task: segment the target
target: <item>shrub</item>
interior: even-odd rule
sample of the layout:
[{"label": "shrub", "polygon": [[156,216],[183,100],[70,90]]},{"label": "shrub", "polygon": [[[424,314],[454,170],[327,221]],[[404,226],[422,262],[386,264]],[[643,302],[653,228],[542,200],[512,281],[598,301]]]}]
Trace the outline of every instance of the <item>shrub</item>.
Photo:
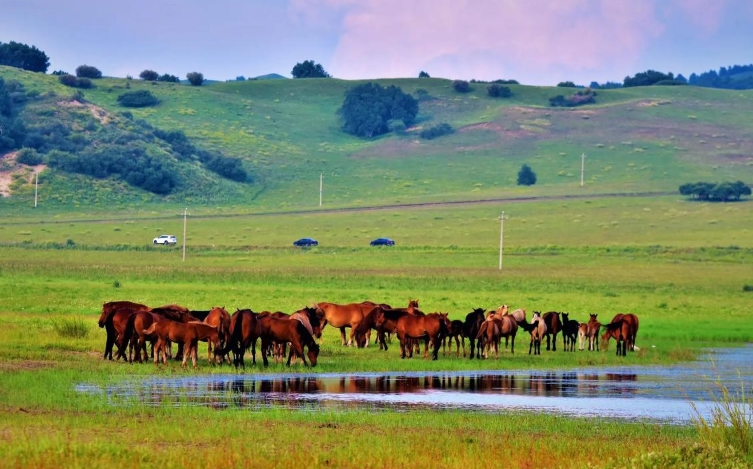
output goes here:
[{"label": "shrub", "polygon": [[430,78],[430,76],[427,72],[423,71],[421,71],[418,76],[418,78]]},{"label": "shrub", "polygon": [[43,156],[38,153],[35,149],[31,148],[25,148],[18,152],[16,161],[21,164],[32,166],[40,165],[43,161]]},{"label": "shrub", "polygon": [[301,63],[297,63],[292,69],[291,74],[294,78],[328,78],[331,76],[326,71],[321,64],[316,63],[312,60],[307,60]]},{"label": "shrub", "polygon": [[92,81],[88,78],[78,78],[77,81],[77,85],[75,85],[79,88],[88,89],[93,87],[93,85]]},{"label": "shrub", "polygon": [[570,81],[564,81],[559,83],[555,86],[560,87],[576,88],[577,87],[574,82]]},{"label": "shrub", "polygon": [[743,291],[746,292],[753,292],[753,285],[745,284],[743,287]]},{"label": "shrub", "polygon": [[89,333],[89,328],[86,321],[81,318],[74,319],[66,319],[54,322],[53,327],[56,333],[62,337],[78,339],[86,338]]},{"label": "shrub", "polygon": [[186,76],[187,79],[191,85],[196,86],[200,86],[202,85],[204,81],[204,77],[202,73],[198,72],[189,72]]},{"label": "shrub", "polygon": [[445,135],[453,134],[454,130],[450,124],[446,123],[441,123],[437,125],[423,130],[422,130],[419,135],[421,138],[429,140]]},{"label": "shrub", "polygon": [[456,80],[452,82],[452,87],[456,92],[465,93],[471,91],[471,88],[469,82],[464,80]]},{"label": "shrub", "polygon": [[527,164],[523,164],[518,174],[517,181],[517,185],[524,185],[528,186],[533,185],[537,182],[537,178],[535,173]]},{"label": "shrub", "polygon": [[370,82],[354,87],[347,91],[343,105],[338,111],[343,121],[343,130],[350,134],[362,137],[372,137],[389,132],[389,121],[394,120],[401,120],[407,127],[413,122],[418,112],[418,101],[410,95],[405,93],[399,88],[393,85],[385,88],[376,83]]},{"label": "shrub", "polygon": [[51,75],[55,76],[68,75],[69,73],[65,71],[59,70],[55,70],[57,71],[53,71]]},{"label": "shrub", "polygon": [[595,103],[596,92],[589,88],[584,89],[586,90],[579,90],[569,97],[565,97],[564,95],[559,95],[549,98],[550,106],[555,107],[574,107],[587,104]]},{"label": "shrub", "polygon": [[94,66],[85,65],[81,65],[76,68],[76,76],[81,77],[93,79],[98,79],[102,77],[102,72]]},{"label": "shrub", "polygon": [[67,74],[63,74],[65,75],[59,75],[58,79],[60,83],[66,86],[73,87],[77,87],[78,83],[78,79],[75,76]]},{"label": "shrub", "polygon": [[157,81],[164,82],[169,82],[178,83],[181,81],[180,80],[177,76],[169,74],[163,74],[157,78]]},{"label": "shrub", "polygon": [[493,97],[501,97],[506,98],[512,96],[512,93],[509,87],[494,83],[490,85],[487,89],[488,96]]},{"label": "shrub", "polygon": [[139,90],[137,91],[132,91],[124,93],[118,96],[117,100],[122,106],[134,108],[147,107],[156,105],[160,102],[149,90]]},{"label": "shrub", "polygon": [[139,76],[142,80],[149,81],[155,81],[158,79],[159,75],[157,72],[152,70],[146,69],[141,72]]}]

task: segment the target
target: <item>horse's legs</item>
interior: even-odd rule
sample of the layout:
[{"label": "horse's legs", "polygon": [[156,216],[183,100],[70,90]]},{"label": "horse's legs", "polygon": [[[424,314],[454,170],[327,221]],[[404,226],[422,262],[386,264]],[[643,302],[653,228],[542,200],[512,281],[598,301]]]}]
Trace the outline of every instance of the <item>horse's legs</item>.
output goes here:
[{"label": "horse's legs", "polygon": [[551,344],[550,343],[550,334],[546,334],[547,343],[546,350],[549,351],[550,349]]},{"label": "horse's legs", "polygon": [[529,356],[531,353],[533,348],[534,342],[534,338],[532,334],[529,346]]},{"label": "horse's legs", "polygon": [[556,351],[557,333],[556,331],[553,335],[552,342],[552,351]]}]

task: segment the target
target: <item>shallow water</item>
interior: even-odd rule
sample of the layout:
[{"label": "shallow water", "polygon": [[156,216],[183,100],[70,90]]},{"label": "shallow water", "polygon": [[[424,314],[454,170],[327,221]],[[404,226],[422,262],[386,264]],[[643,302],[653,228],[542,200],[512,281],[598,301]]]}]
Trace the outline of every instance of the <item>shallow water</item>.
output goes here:
[{"label": "shallow water", "polygon": [[277,406],[308,410],[323,408],[357,408],[407,410],[418,408],[460,409],[490,412],[517,410],[542,410],[570,415],[658,420],[671,423],[686,423],[695,415],[691,401],[702,416],[709,417],[718,381],[737,395],[743,385],[749,397],[753,388],[753,345],[748,347],[711,350],[699,361],[681,365],[656,367],[632,366],[576,369],[564,371],[486,371],[480,372],[332,374],[204,375],[173,378],[149,378],[126,382],[104,388],[83,384],[76,386],[80,392],[106,393],[112,405],[127,405],[134,400],[147,405],[234,407],[256,410]]}]

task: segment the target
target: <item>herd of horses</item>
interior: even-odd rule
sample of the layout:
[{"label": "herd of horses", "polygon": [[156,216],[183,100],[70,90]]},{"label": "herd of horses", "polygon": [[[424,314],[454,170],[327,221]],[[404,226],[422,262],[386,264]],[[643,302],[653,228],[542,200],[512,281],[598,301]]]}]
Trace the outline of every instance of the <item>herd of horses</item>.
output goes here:
[{"label": "herd of horses", "polygon": [[305,365],[316,366],[320,348],[317,342],[326,324],[339,329],[343,346],[369,347],[373,331],[380,349],[387,350],[389,340],[394,334],[400,342],[400,358],[412,357],[424,343],[424,358],[428,358],[430,345],[433,360],[437,360],[440,347],[451,353],[454,339],[458,358],[461,346],[466,357],[465,338],[470,342],[470,358],[489,358],[492,352],[498,358],[501,339],[505,337],[505,349],[514,354],[515,339],[520,328],[530,335],[529,354],[540,355],[542,342],[546,337],[546,350],[557,350],[557,334],[562,333],[564,351],[574,351],[577,340],[580,350],[599,350],[599,335],[602,328],[601,347],[606,348],[611,337],[617,341],[617,354],[625,356],[628,350],[634,351],[639,322],[636,314],[617,314],[609,324],[601,324],[593,313],[585,324],[569,318],[569,314],[552,311],[546,313],[534,312],[529,322],[524,308],[510,311],[507,305],[488,311],[479,307],[467,314],[465,320],[450,320],[445,312],[424,313],[419,308],[418,300],[410,300],[404,309],[368,301],[345,304],[322,302],[301,309],[292,314],[265,311],[257,313],[249,309],[238,309],[231,315],[222,306],[206,311],[192,310],[173,304],[153,308],[143,304],[127,301],[114,301],[103,304],[98,326],[106,330],[105,359],[113,360],[113,348],[117,346],[116,359],[141,362],[149,360],[146,343],[151,343],[151,356],[156,364],[172,358],[172,343],[177,344],[176,358],[186,367],[189,359],[196,368],[199,342],[207,342],[209,363],[231,362],[237,367],[245,367],[245,353],[251,349],[252,361],[256,365],[256,344],[261,341],[260,349],[264,366],[268,366],[268,355],[281,363],[287,354],[287,366],[295,358],[301,358]]}]

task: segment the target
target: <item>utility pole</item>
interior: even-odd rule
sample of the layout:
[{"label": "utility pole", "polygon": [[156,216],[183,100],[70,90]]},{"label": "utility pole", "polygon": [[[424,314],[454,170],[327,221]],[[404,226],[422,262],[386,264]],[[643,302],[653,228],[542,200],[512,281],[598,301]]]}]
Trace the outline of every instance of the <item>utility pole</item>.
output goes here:
[{"label": "utility pole", "polygon": [[183,262],[185,262],[186,254],[186,243],[187,221],[187,208],[185,208],[183,214],[183,239],[182,254],[182,258]]},{"label": "utility pole", "polygon": [[322,201],[323,185],[323,173],[320,173],[319,196],[319,207],[323,206],[322,205]]},{"label": "utility pole", "polygon": [[583,152],[581,159],[582,159],[581,170],[580,187],[584,187],[584,168],[586,155]]},{"label": "utility pole", "polygon": [[37,208],[38,198],[38,172],[35,172],[35,192],[34,207]]},{"label": "utility pole", "polygon": [[500,232],[499,255],[499,270],[503,269],[502,268],[503,256],[503,250],[504,228],[504,220],[508,218],[503,211],[499,218],[500,222]]}]

